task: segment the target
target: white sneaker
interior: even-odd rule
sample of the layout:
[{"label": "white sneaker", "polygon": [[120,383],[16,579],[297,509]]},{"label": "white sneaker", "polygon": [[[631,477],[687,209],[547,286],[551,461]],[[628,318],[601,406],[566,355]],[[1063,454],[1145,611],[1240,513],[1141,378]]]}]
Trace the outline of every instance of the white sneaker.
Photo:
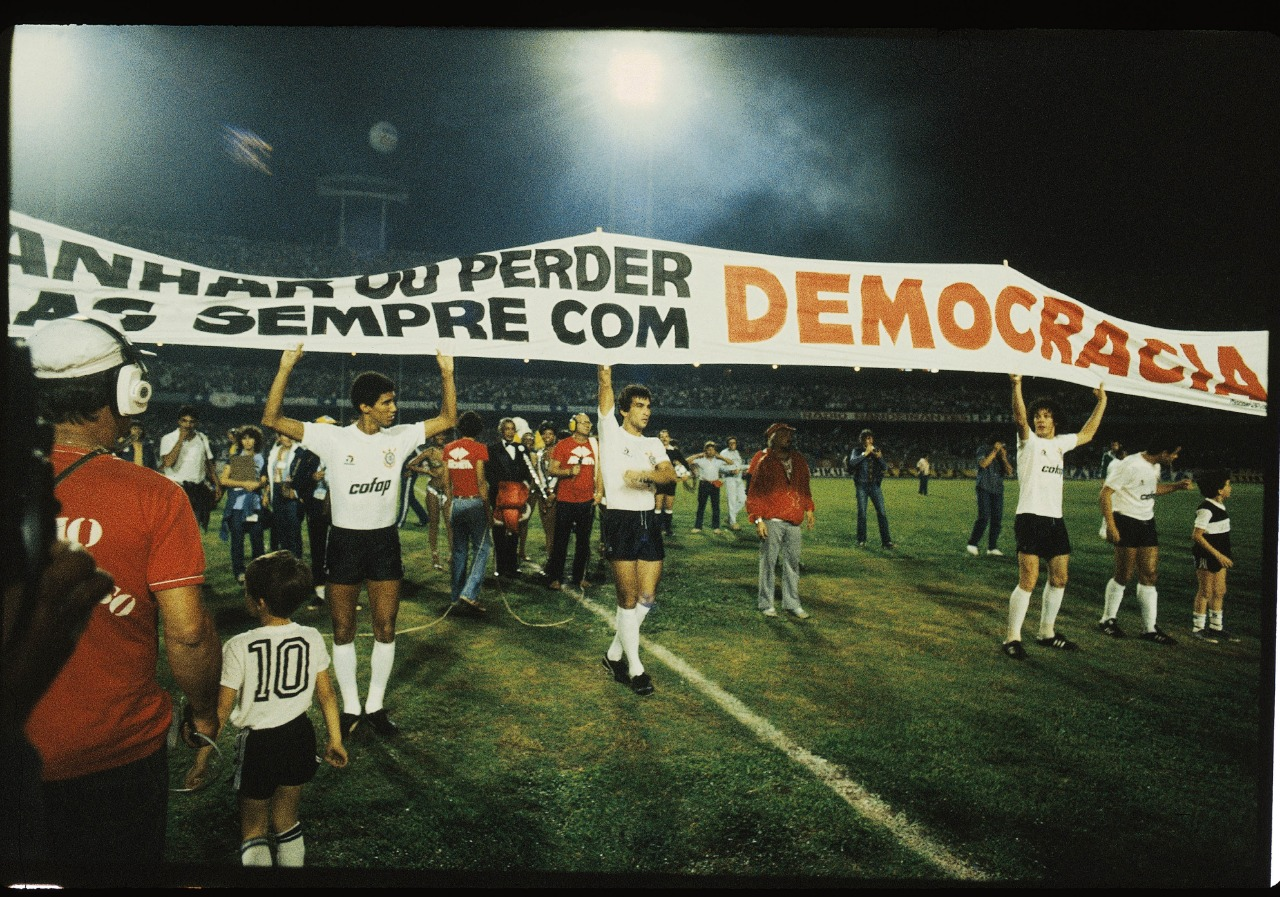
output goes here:
[{"label": "white sneaker", "polygon": [[766,617],[778,617],[778,612],[774,607],[770,607],[762,611],[762,615]]},{"label": "white sneaker", "polygon": [[968,544],[966,548],[967,553],[973,556],[978,556],[979,550],[976,545]]},{"label": "white sneaker", "polygon": [[810,614],[802,608],[798,608],[790,612],[798,619],[803,620],[809,618]]},{"label": "white sneaker", "polygon": [[991,556],[1000,557],[1004,556],[1004,553],[998,549],[989,549],[987,552],[987,556]]}]

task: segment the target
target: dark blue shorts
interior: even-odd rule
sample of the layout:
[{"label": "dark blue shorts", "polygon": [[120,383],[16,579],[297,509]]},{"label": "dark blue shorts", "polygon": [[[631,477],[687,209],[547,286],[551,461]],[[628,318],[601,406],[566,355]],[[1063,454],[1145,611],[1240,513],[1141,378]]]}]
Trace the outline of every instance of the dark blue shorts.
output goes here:
[{"label": "dark blue shorts", "polygon": [[604,508],[602,515],[602,532],[606,559],[613,561],[663,561],[665,556],[662,538],[662,528],[655,511],[637,511],[615,510]]}]

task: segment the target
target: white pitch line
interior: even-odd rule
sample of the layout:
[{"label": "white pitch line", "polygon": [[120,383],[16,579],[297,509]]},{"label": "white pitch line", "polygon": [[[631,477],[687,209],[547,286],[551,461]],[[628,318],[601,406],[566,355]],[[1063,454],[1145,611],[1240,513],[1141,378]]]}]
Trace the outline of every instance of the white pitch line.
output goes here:
[{"label": "white pitch line", "polygon": [[[748,708],[742,701],[719,686],[677,655],[645,637],[641,637],[641,643],[648,652],[685,679],[732,717],[752,731],[760,741],[776,748],[811,773],[867,820],[885,829],[904,846],[955,878],[972,881],[988,881],[988,876],[935,841],[920,827],[856,781],[840,766],[815,754],[793,740],[771,723]],[[589,609],[611,624],[615,622],[615,613],[582,596],[578,599]]]}]

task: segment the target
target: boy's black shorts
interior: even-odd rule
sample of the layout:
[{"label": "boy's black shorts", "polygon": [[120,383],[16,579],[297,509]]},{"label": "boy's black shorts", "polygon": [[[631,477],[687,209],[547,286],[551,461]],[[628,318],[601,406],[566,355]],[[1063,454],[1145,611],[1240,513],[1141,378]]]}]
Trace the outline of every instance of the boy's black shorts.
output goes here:
[{"label": "boy's black shorts", "polygon": [[303,713],[290,722],[275,728],[242,730],[237,737],[235,785],[241,797],[254,800],[268,800],[279,786],[299,786],[311,781],[318,767],[315,730],[307,714]]}]

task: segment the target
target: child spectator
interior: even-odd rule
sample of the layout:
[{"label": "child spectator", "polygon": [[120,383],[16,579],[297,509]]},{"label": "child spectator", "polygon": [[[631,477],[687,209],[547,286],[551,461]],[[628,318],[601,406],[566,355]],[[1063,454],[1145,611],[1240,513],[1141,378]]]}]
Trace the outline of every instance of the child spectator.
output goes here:
[{"label": "child spectator", "polygon": [[[315,694],[325,718],[328,740],[324,760],[334,767],[345,767],[348,758],[342,742],[338,702],[327,671],[331,661],[325,640],[316,629],[292,622],[288,617],[313,595],[313,581],[307,565],[284,549],[252,560],[245,573],[246,605],[261,626],[231,638],[224,647],[218,714],[220,726],[229,720],[241,729],[236,742],[235,782],[240,798],[242,836],[241,859],[244,866],[272,866],[270,830],[275,832],[276,864],[283,867],[303,867],[305,848],[298,812],[303,785],[313,778],[318,765],[315,730],[307,714]],[[186,780],[189,788],[203,786],[211,747],[202,748]]]},{"label": "child spectator", "polygon": [[1230,541],[1230,518],[1224,506],[1232,491],[1229,471],[1221,469],[1202,471],[1196,482],[1205,500],[1197,507],[1192,535],[1192,548],[1198,589],[1194,598],[1192,636],[1211,643],[1240,640],[1223,627],[1223,606],[1227,570],[1233,566]]}]

